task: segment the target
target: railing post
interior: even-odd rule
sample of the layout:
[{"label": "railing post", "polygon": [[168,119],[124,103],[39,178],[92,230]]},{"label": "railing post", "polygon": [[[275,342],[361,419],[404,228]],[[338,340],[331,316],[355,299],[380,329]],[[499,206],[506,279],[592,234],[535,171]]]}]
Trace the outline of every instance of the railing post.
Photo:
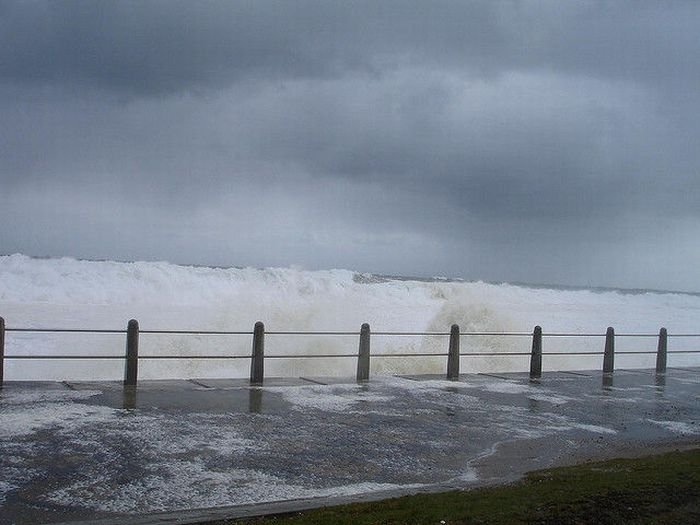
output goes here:
[{"label": "railing post", "polygon": [[456,323],[451,326],[449,345],[447,367],[447,379],[458,379],[460,370],[460,332],[459,327]]},{"label": "railing post", "polygon": [[365,323],[361,326],[360,336],[356,380],[359,382],[369,380],[370,360],[370,328],[369,324]]},{"label": "railing post", "polygon": [[127,332],[126,353],[126,361],[124,385],[127,386],[136,386],[138,373],[138,356],[139,334],[139,325],[138,320],[132,319],[128,322]]},{"label": "railing post", "polygon": [[250,376],[250,384],[262,384],[264,380],[264,337],[265,331],[263,322],[257,321],[254,326]]},{"label": "railing post", "polygon": [[656,362],[656,373],[665,373],[667,366],[667,329],[662,327],[659,332],[657,353]]},{"label": "railing post", "polygon": [[534,328],[533,333],[530,366],[530,379],[537,379],[541,377],[542,373],[542,329],[539,325]]},{"label": "railing post", "polygon": [[614,332],[614,328],[608,326],[606,333],[606,337],[604,354],[603,367],[603,373],[608,374],[613,373],[614,369],[614,343],[615,339]]},{"label": "railing post", "polygon": [[4,343],[5,337],[5,321],[3,317],[0,317],[0,388],[2,388],[4,381],[4,351],[5,347]]}]

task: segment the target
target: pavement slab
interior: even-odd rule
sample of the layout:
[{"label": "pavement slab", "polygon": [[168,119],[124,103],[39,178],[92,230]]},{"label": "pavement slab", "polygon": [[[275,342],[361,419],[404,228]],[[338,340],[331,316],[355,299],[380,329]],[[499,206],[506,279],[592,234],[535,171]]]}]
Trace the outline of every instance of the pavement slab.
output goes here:
[{"label": "pavement slab", "polygon": [[226,509],[227,516],[294,508],[347,500],[457,487],[469,487],[515,480],[527,471],[586,459],[665,449],[700,442],[700,368],[672,369],[662,376],[648,370],[620,370],[606,377],[597,372],[551,372],[534,382],[525,374],[468,375],[449,382],[442,376],[376,376],[362,385],[346,379],[314,377],[269,380],[262,386],[251,386],[244,380],[199,379],[176,381],[146,381],[129,388],[117,382],[7,383],[0,393],[0,524],[54,523],[87,520],[143,520],[148,516],[189,516]]}]

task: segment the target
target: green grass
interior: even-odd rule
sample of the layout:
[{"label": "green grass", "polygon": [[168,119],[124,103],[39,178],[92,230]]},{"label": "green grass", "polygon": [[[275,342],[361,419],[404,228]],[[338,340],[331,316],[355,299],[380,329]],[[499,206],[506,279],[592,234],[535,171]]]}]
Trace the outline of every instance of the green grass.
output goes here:
[{"label": "green grass", "polygon": [[440,524],[443,520],[447,525],[460,524],[679,524],[700,523],[700,449],[635,459],[622,459],[533,472],[521,481],[511,485],[474,490],[409,496],[376,502],[345,505],[286,515],[228,522],[234,524],[282,525],[287,524],[384,524]]}]

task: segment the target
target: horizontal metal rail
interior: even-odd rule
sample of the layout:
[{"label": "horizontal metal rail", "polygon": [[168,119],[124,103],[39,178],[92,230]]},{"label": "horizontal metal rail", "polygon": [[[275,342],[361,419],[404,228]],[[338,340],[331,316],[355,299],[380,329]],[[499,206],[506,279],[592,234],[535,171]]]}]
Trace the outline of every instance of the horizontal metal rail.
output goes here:
[{"label": "horizontal metal rail", "polygon": [[126,330],[98,329],[64,329],[42,328],[5,328],[5,332],[44,333],[83,333],[106,334],[126,334]]},{"label": "horizontal metal rail", "polygon": [[[50,328],[44,327],[6,327],[4,318],[0,317],[0,388],[3,383],[3,364],[5,360],[117,360],[126,362],[124,385],[136,385],[138,373],[138,362],[149,360],[177,360],[182,361],[205,360],[251,360],[251,384],[262,383],[264,376],[264,359],[286,360],[309,359],[357,359],[357,381],[365,381],[369,379],[370,359],[370,337],[430,337],[449,338],[448,351],[428,352],[424,351],[387,353],[371,353],[371,359],[447,358],[447,379],[459,378],[459,362],[461,358],[530,358],[530,378],[539,378],[542,374],[542,356],[574,357],[578,356],[603,357],[603,374],[614,372],[615,338],[658,338],[657,351],[645,350],[618,350],[617,355],[657,356],[655,371],[663,373],[667,369],[667,354],[700,354],[700,349],[688,349],[668,350],[668,336],[679,340],[686,338],[700,338],[700,333],[668,334],[664,327],[657,333],[615,333],[613,327],[608,327],[605,333],[543,332],[540,326],[536,326],[532,332],[514,331],[460,331],[457,324],[452,325],[450,331],[399,331],[383,330],[371,332],[369,324],[363,324],[360,331],[350,330],[277,330],[265,331],[263,322],[256,322],[253,330],[194,330],[140,329],[138,320],[129,320],[127,329]],[[5,354],[5,333],[28,334],[36,333],[49,334],[93,334],[126,335],[126,355],[97,355]],[[139,336],[164,336],[239,336],[252,337],[253,348],[251,354],[155,355],[138,355]],[[264,354],[264,336],[339,337],[359,337],[359,353],[338,353]],[[472,337],[501,337],[532,338],[531,351],[480,351],[470,352],[463,348],[460,352],[460,340]],[[543,352],[542,344],[543,338],[605,338],[605,351],[557,351]]]},{"label": "horizontal metal rail", "polygon": [[494,336],[517,337],[532,337],[532,332],[460,332],[459,336]]},{"label": "horizontal metal rail", "polygon": [[201,331],[173,330],[140,330],[140,334],[145,334],[172,335],[251,335],[254,333],[251,331]]},{"label": "horizontal metal rail", "polygon": [[[84,329],[62,328],[50,328],[6,327],[5,332],[30,333],[83,333],[106,334],[126,334],[127,330],[119,329]],[[253,331],[203,330],[182,330],[140,329],[139,334],[168,335],[253,335]],[[360,336],[360,331],[295,331],[279,330],[277,331],[266,331],[265,334],[275,336],[283,335],[316,336]],[[440,337],[451,336],[450,332],[410,331],[373,331],[372,336],[421,336],[425,337],[436,336]],[[460,336],[469,337],[473,336],[480,337],[496,336],[515,337],[532,337],[532,332],[469,331],[471,332],[459,332]],[[542,337],[606,337],[605,333],[542,332]],[[657,338],[659,334],[645,333],[616,333],[615,337],[650,338]],[[691,338],[700,337],[700,333],[676,334],[669,333],[667,337],[678,337]]]},{"label": "horizontal metal rail", "polygon": [[183,355],[178,356],[174,355],[165,355],[161,356],[153,355],[140,355],[136,358],[140,360],[143,359],[151,360],[156,359],[179,359],[183,360],[206,359],[250,359],[250,355]]},{"label": "horizontal metal rail", "polygon": [[4,359],[20,359],[24,360],[41,359],[70,359],[93,360],[125,360],[125,355],[117,356],[109,355],[105,356],[83,355],[4,355]]},{"label": "horizontal metal rail", "polygon": [[[77,333],[100,334],[126,334],[127,330],[97,329],[64,329],[42,328],[6,328],[5,332],[34,333]],[[140,334],[179,335],[252,335],[253,331],[213,331],[165,330],[140,330]]]},{"label": "horizontal metal rail", "polygon": [[353,336],[358,337],[361,333],[358,331],[290,331],[269,331],[265,330],[265,335],[274,335],[272,336],[281,335],[318,336]]},{"label": "horizontal metal rail", "polygon": [[549,355],[554,356],[591,356],[604,355],[604,352],[596,351],[588,351],[566,352],[544,352],[543,350],[542,355],[545,356]]},{"label": "horizontal metal rail", "polygon": [[401,336],[399,337],[408,336],[413,336],[434,337],[432,336],[440,337],[449,336],[451,332],[412,332],[390,331],[375,331],[377,332],[372,332],[372,336]]},{"label": "horizontal metal rail", "polygon": [[566,338],[573,337],[604,337],[607,335],[604,333],[570,333],[562,332],[544,333],[543,331],[542,337],[562,337]]},{"label": "horizontal metal rail", "polygon": [[357,354],[295,354],[291,355],[277,354],[265,354],[265,359],[297,359],[304,358],[308,359],[319,358],[357,358]]},{"label": "horizontal metal rail", "polygon": [[658,334],[638,333],[615,333],[615,336],[618,337],[641,338],[658,338]]},{"label": "horizontal metal rail", "polygon": [[530,356],[530,352],[460,352],[460,357],[465,357],[488,356]]},{"label": "horizontal metal rail", "polygon": [[[5,355],[4,359],[83,359],[87,360],[114,359],[124,360],[126,356],[118,355],[95,356],[91,355]],[[250,359],[251,355],[139,355],[137,359]],[[358,354],[266,354],[265,359],[334,358],[356,358]],[[478,357],[483,356],[487,357],[510,356],[530,356],[531,352],[460,352],[460,357]],[[449,353],[386,353],[378,354],[374,353],[372,358],[401,357],[447,357]],[[542,356],[603,356],[604,352],[542,352]],[[656,355],[656,351],[617,351],[615,355]],[[668,350],[668,354],[685,354],[700,353],[700,350]]]},{"label": "horizontal metal rail", "polygon": [[450,354],[446,353],[387,353],[383,354],[372,354],[372,358],[377,358],[400,357],[446,357]]}]

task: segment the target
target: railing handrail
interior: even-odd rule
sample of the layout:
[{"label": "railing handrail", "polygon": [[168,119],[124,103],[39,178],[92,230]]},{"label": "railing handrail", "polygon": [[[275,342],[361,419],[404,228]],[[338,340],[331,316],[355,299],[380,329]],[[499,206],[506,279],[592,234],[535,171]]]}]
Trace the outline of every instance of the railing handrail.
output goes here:
[{"label": "railing handrail", "polygon": [[[73,354],[69,355],[53,354],[5,354],[4,359],[83,359],[87,360],[114,359],[125,359],[124,355],[87,355]],[[249,359],[250,355],[239,354],[235,355],[225,354],[205,354],[167,355],[139,355],[137,359],[181,359],[185,360],[204,359]],[[319,358],[346,358],[351,357],[356,358],[358,354],[266,354],[264,358],[285,359],[306,358],[310,359]],[[393,352],[391,353],[373,353],[371,358],[398,357],[445,357],[450,355],[446,352]],[[459,352],[460,357],[487,357],[530,356],[531,352]],[[604,351],[591,351],[585,352],[574,351],[570,352],[542,352],[542,356],[593,356],[604,355]],[[616,351],[616,355],[655,355],[657,351]],[[667,350],[668,354],[700,353],[700,350]]]},{"label": "railing handrail", "polygon": [[[663,373],[666,369],[667,354],[685,354],[700,353],[700,350],[667,350],[668,337],[700,337],[700,333],[669,334],[665,328],[661,328],[658,334],[642,333],[627,333],[615,334],[613,327],[608,327],[605,334],[594,333],[558,332],[544,333],[539,325],[531,332],[507,331],[460,331],[458,325],[453,324],[449,332],[437,331],[381,331],[371,332],[369,324],[364,323],[359,331],[315,331],[275,330],[266,332],[262,322],[256,322],[253,331],[209,330],[176,330],[154,329],[140,330],[138,320],[130,320],[126,330],[104,329],[28,327],[7,327],[4,318],[0,317],[0,388],[4,382],[4,360],[60,359],[73,360],[124,360],[126,364],[124,384],[130,386],[136,385],[139,360],[165,360],[169,359],[190,360],[210,359],[214,360],[251,359],[251,384],[261,384],[264,377],[264,359],[321,359],[358,358],[357,381],[366,381],[369,377],[370,355],[370,336],[405,337],[449,337],[448,352],[390,352],[371,354],[373,358],[388,358],[447,357],[447,379],[456,379],[459,375],[459,358],[492,357],[530,357],[530,377],[535,380],[542,376],[542,356],[603,356],[603,374],[610,374],[614,371],[615,337],[658,337],[657,352],[645,350],[625,350],[616,353],[623,355],[657,355],[656,371]],[[29,333],[126,334],[126,355],[97,355],[5,354],[5,332]],[[141,334],[146,335],[221,335],[252,336],[253,346],[252,354],[246,355],[229,354],[171,355],[139,355],[139,338]],[[264,355],[264,336],[323,336],[327,337],[346,336],[359,337],[359,354],[338,353],[272,354]],[[532,337],[532,351],[476,352],[460,352],[460,338],[471,337]],[[542,341],[544,337],[605,337],[605,351],[543,352]]]},{"label": "railing handrail", "polygon": [[[121,334],[127,333],[126,329],[94,329],[72,328],[20,327],[11,327],[5,326],[5,332],[36,333],[72,333]],[[180,330],[160,329],[140,329],[139,333],[143,335],[254,335],[252,330]],[[265,335],[333,336],[358,336],[361,331],[326,330],[328,331],[266,330]],[[451,336],[450,331],[396,331],[380,330],[371,332],[373,336]],[[503,336],[526,337],[532,336],[532,332],[522,331],[460,331],[459,336]],[[542,332],[542,337],[605,337],[607,333],[579,332]],[[615,333],[615,337],[658,337],[658,333]],[[700,333],[667,333],[668,337],[700,337]]]}]

